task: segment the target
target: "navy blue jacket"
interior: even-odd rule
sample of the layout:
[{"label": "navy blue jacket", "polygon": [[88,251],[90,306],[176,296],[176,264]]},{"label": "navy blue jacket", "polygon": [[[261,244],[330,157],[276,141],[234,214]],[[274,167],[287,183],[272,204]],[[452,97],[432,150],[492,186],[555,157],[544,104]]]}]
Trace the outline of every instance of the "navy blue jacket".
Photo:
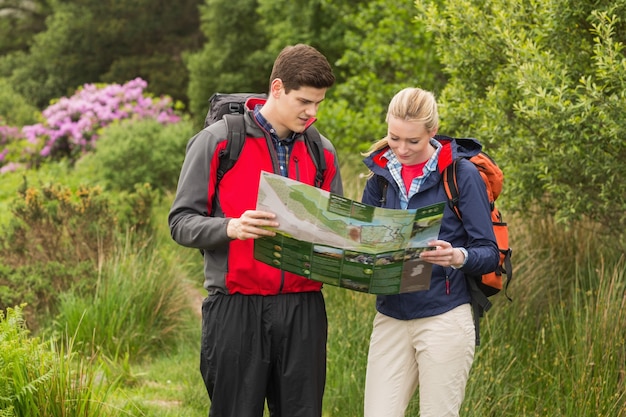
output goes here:
[{"label": "navy blue jacket", "polygon": [[[461,269],[433,265],[430,290],[395,295],[377,296],[376,308],[380,312],[391,317],[404,320],[434,316],[444,313],[470,301],[470,296],[464,274],[479,276],[495,270],[499,261],[499,252],[493,231],[489,205],[485,184],[475,166],[469,160],[461,159],[457,167],[457,178],[460,197],[459,207],[463,217],[462,222],[447,205],[444,211],[439,239],[450,242],[453,247],[465,247],[468,252],[467,262]],[[458,157],[470,157],[478,153],[482,147],[478,141],[471,139],[462,141],[462,145],[452,138],[438,138],[439,142],[443,145],[438,158],[438,170],[431,173],[419,191],[409,201],[408,208],[418,208],[447,200],[442,180],[442,171]],[[386,166],[387,161],[383,156],[388,148],[384,148],[365,158],[364,163],[375,175],[367,181],[362,198],[363,203],[374,206],[381,206],[381,187],[376,175],[383,176],[388,181],[387,194],[383,207],[387,208],[400,209],[399,188]],[[450,290],[447,295],[445,282],[446,274],[449,278]]]}]

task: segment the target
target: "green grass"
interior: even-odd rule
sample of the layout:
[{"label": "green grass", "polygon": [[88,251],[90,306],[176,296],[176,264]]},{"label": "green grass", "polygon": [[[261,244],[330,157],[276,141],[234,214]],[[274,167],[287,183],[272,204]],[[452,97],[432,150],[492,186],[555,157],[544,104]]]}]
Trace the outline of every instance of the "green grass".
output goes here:
[{"label": "green grass", "polygon": [[328,316],[329,327],[327,377],[327,382],[324,400],[324,416],[360,416],[363,412],[363,391],[365,379],[365,372],[371,325],[375,312],[374,306],[375,296],[326,285],[324,291]]},{"label": "green grass", "polygon": [[61,298],[58,317],[54,327],[76,335],[77,340],[89,350],[97,351],[107,357],[141,357],[167,351],[172,342],[178,338],[190,313],[187,304],[187,292],[184,283],[184,279],[175,264],[168,261],[150,245],[140,249],[127,243],[126,247],[118,247],[112,258],[104,261],[96,288],[96,292],[92,296],[70,293]]},{"label": "green grass", "polygon": [[117,388],[116,382],[104,379],[96,357],[81,354],[74,350],[74,339],[69,336],[56,341],[31,336],[24,322],[21,307],[7,309],[5,314],[0,314],[0,416],[5,417],[23,416],[34,417],[43,416],[89,417],[118,415],[109,413],[108,395]]},{"label": "green grass", "polygon": [[199,355],[200,324],[198,318],[197,325],[197,340],[180,342],[171,353],[157,355],[140,363],[131,365],[129,383],[116,392],[115,402],[121,407],[129,408],[132,403],[132,416],[169,417],[187,417],[206,416],[209,405],[209,400],[198,369]]}]

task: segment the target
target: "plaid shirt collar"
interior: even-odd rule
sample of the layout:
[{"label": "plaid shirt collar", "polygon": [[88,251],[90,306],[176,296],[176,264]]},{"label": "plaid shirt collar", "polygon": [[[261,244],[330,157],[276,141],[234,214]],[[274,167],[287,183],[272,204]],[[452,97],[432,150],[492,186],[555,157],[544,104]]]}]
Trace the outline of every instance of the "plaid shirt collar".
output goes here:
[{"label": "plaid shirt collar", "polygon": [[406,209],[408,206],[408,202],[412,196],[419,192],[420,189],[430,174],[432,172],[437,170],[438,157],[442,146],[438,141],[431,137],[430,143],[435,149],[435,151],[424,167],[422,176],[413,178],[408,195],[401,175],[402,165],[391,149],[388,149],[383,156],[388,160],[387,164],[387,168],[398,185],[400,192],[400,204],[402,209]]},{"label": "plaid shirt collar", "polygon": [[289,155],[293,146],[294,141],[297,134],[293,131],[288,138],[281,140],[277,135],[275,130],[262,114],[259,112],[263,105],[257,105],[254,110],[254,116],[261,128],[269,133],[277,155],[281,175],[287,177],[288,175],[288,167]]}]

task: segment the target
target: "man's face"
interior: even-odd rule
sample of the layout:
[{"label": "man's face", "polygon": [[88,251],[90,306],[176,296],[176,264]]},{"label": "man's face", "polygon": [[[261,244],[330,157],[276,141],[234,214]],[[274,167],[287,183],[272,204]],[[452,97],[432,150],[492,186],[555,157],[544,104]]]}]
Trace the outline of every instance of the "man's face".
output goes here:
[{"label": "man's face", "polygon": [[297,90],[292,90],[287,94],[281,84],[276,101],[276,110],[275,119],[272,124],[281,138],[288,135],[289,131],[298,132],[302,132],[311,118],[315,117],[317,113],[320,103],[325,99],[326,88],[321,89],[310,87],[302,87]]}]

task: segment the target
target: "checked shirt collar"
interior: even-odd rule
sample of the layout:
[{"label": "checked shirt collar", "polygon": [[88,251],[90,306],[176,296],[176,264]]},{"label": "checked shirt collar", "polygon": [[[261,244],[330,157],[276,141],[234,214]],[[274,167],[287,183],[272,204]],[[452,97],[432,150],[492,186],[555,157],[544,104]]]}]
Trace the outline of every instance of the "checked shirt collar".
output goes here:
[{"label": "checked shirt collar", "polygon": [[254,117],[259,124],[265,131],[269,132],[277,155],[281,176],[288,177],[288,166],[289,154],[291,151],[296,135],[294,131],[287,139],[279,139],[274,128],[271,125],[260,112],[262,105],[257,105],[254,110]]},{"label": "checked shirt collar", "polygon": [[401,173],[402,165],[397,158],[391,149],[388,149],[383,156],[388,159],[387,168],[398,185],[400,192],[400,205],[402,209],[407,209],[408,205],[408,202],[412,196],[419,192],[420,188],[431,173],[437,169],[438,157],[442,146],[438,141],[431,137],[430,144],[436,149],[435,151],[424,167],[422,176],[413,179],[407,196],[406,188],[405,188]]}]

